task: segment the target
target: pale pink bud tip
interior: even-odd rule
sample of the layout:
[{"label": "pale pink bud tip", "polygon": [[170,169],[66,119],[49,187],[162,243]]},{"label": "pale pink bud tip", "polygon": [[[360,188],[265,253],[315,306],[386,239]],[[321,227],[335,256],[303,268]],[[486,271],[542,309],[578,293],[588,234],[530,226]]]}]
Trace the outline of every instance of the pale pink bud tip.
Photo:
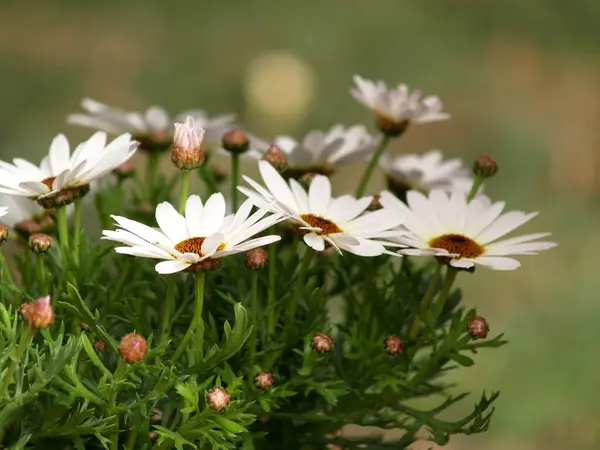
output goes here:
[{"label": "pale pink bud tip", "polygon": [[222,387],[213,387],[207,394],[206,398],[209,405],[213,410],[217,411],[221,411],[225,409],[228,405],[231,397],[226,389]]},{"label": "pale pink bud tip", "polygon": [[23,304],[20,309],[20,313],[23,319],[28,323],[30,327],[37,329],[42,329],[47,327],[53,323],[55,315],[51,304],[51,300],[50,296],[45,296],[31,302]]},{"label": "pale pink bud tip", "polygon": [[135,363],[141,361],[145,356],[147,349],[147,344],[144,337],[136,333],[130,333],[122,338],[119,347],[119,353],[124,360],[129,363]]}]

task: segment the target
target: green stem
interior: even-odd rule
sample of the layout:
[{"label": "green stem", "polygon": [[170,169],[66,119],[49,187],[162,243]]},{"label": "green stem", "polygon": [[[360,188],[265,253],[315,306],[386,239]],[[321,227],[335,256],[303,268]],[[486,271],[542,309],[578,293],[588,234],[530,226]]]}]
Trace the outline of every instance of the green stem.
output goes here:
[{"label": "green stem", "polygon": [[38,280],[41,287],[41,292],[44,293],[46,292],[45,279],[46,278],[45,274],[44,263],[44,256],[42,255],[38,255],[37,258],[37,264],[36,264]]},{"label": "green stem", "polygon": [[453,284],[458,273],[457,269],[448,265],[440,293],[436,303],[433,308],[434,308],[433,323],[437,320],[442,312],[444,307]]},{"label": "green stem", "polygon": [[391,137],[387,135],[383,135],[380,142],[378,147],[374,153],[371,160],[369,164],[365,170],[356,191],[356,197],[358,198],[362,197],[372,174],[381,156],[387,147]]},{"label": "green stem", "polygon": [[252,274],[251,283],[251,311],[252,329],[251,334],[249,338],[250,360],[250,370],[254,364],[257,347],[257,320],[258,312],[257,314],[258,304],[258,277],[259,273],[256,269]]},{"label": "green stem", "polygon": [[306,248],[302,261],[292,298],[288,306],[287,315],[288,323],[293,321],[294,318],[297,311],[299,298],[302,291],[305,286],[305,283],[308,270],[312,260],[316,252],[310,248]]},{"label": "green stem", "polygon": [[161,154],[161,152],[157,151],[148,151],[147,170],[147,188],[150,193],[150,203],[154,203],[156,190],[156,180]]},{"label": "green stem", "polygon": [[0,301],[4,304],[4,295],[10,291],[4,288],[4,283],[14,286],[14,282],[7,262],[0,248]]},{"label": "green stem", "polygon": [[420,303],[420,312],[415,317],[412,328],[410,334],[411,339],[415,338],[417,334],[419,329],[420,319],[425,312],[428,307],[431,300],[434,294],[437,283],[438,278],[441,271],[442,264],[437,264],[435,271],[431,278],[427,289]]},{"label": "green stem", "polygon": [[[174,363],[180,358],[185,350],[187,344],[193,335],[195,330],[199,328],[203,329],[202,315],[204,295],[205,276],[206,276],[204,271],[200,271],[196,276],[196,299],[194,315],[187,331],[179,345],[171,361]],[[197,340],[197,349],[201,352],[203,341],[203,336],[196,336]]]},{"label": "green stem", "polygon": [[179,206],[179,213],[184,215],[186,203],[188,196],[190,180],[190,171],[182,171],[181,186],[181,190]]},{"label": "green stem", "polygon": [[232,207],[233,212],[237,211],[238,201],[238,193],[237,188],[239,176],[239,155],[235,153],[232,153],[231,158],[231,166],[232,170],[231,179],[231,184],[232,192],[231,190],[232,200]]},{"label": "green stem", "polygon": [[33,337],[33,329],[27,325],[22,327],[18,348],[16,348],[15,353],[12,357],[9,367],[0,387],[0,401],[2,400],[7,389],[13,381],[13,377],[17,366],[22,359],[24,354],[30,345]]},{"label": "green stem", "polygon": [[[277,252],[276,254],[277,243],[274,243],[268,246],[268,295],[268,323],[267,327],[268,333],[267,335],[270,336],[274,333],[276,325],[276,310],[275,306],[276,290],[276,268]],[[274,231],[273,227],[272,231]]]},{"label": "green stem", "polygon": [[82,199],[78,198],[74,203],[75,203],[73,235],[73,250],[74,260],[77,266],[79,264],[79,258],[80,236],[81,229],[82,209]]},{"label": "green stem", "polygon": [[471,189],[467,197],[467,203],[468,203],[474,198],[482,184],[484,180],[484,178],[483,177],[479,175],[475,175]]},{"label": "green stem", "polygon": [[133,428],[129,431],[129,435],[126,443],[125,448],[131,450],[135,450],[135,445],[137,438],[137,432],[135,428]]},{"label": "green stem", "polygon": [[169,335],[170,324],[170,320],[173,308],[175,297],[176,283],[176,279],[173,275],[168,281],[164,306],[162,321],[160,343],[165,343]]},{"label": "green stem", "polygon": [[57,208],[57,222],[61,251],[63,259],[66,262],[68,259],[69,239],[68,232],[68,227],[66,207],[62,206]]},{"label": "green stem", "polygon": [[127,364],[120,358],[113,376],[113,384],[114,388],[111,391],[109,399],[109,407],[110,413],[114,415],[114,419],[115,429],[111,435],[110,450],[118,450],[119,446],[120,422],[120,417],[118,408],[117,397],[121,379]]}]

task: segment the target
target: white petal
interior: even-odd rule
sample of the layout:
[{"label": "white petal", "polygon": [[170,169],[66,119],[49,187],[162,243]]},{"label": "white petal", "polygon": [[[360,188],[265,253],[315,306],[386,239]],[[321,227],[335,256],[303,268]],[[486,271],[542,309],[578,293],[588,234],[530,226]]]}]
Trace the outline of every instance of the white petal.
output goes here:
[{"label": "white petal", "polygon": [[216,233],[208,236],[204,241],[201,248],[202,254],[203,256],[207,256],[212,255],[223,242],[224,237],[222,233]]},{"label": "white petal", "polygon": [[521,266],[520,262],[514,259],[510,258],[502,257],[486,256],[482,256],[474,260],[477,264],[496,270],[514,270]]},{"label": "white petal", "polygon": [[350,195],[343,195],[331,201],[328,214],[329,219],[336,223],[343,224],[354,219],[366,210],[370,205],[372,200],[371,196],[361,198],[357,200],[356,198]]},{"label": "white petal", "polygon": [[203,237],[201,233],[203,210],[203,206],[201,198],[197,195],[193,195],[188,197],[185,208],[185,216],[187,228],[188,233],[189,237]]},{"label": "white petal", "polygon": [[186,221],[184,217],[180,215],[170,203],[166,202],[163,202],[157,205],[155,215],[157,223],[164,234],[176,244],[189,238],[187,231]]},{"label": "white petal", "polygon": [[349,252],[360,256],[371,257],[379,256],[383,253],[385,249],[382,244],[368,239],[358,238],[359,244],[357,245],[347,245],[340,243],[338,243],[341,248]]},{"label": "white petal", "polygon": [[298,213],[302,214],[311,212],[311,209],[309,205],[309,200],[308,196],[306,192],[300,184],[294,179],[290,179],[289,183],[294,196],[299,207]]},{"label": "white petal", "polygon": [[259,161],[259,169],[265,183],[271,194],[288,208],[293,211],[298,211],[298,206],[288,185],[274,167],[269,163],[265,161]]},{"label": "white petal", "polygon": [[177,260],[171,261],[164,261],[156,264],[155,269],[157,273],[162,274],[169,274],[178,272],[184,270],[190,266],[190,263],[188,262]]},{"label": "white petal", "polygon": [[201,223],[201,236],[208,236],[217,232],[222,227],[226,212],[226,203],[223,194],[219,193],[216,193],[211,195],[205,203]]},{"label": "white petal", "polygon": [[463,258],[459,259],[451,259],[449,264],[453,267],[460,268],[470,268],[474,266],[475,265],[473,261],[469,259],[466,259]]},{"label": "white petal", "polygon": [[331,184],[328,178],[322,175],[316,175],[312,181],[309,188],[309,204],[311,212],[316,215],[324,218],[328,213],[328,209],[331,198]]},{"label": "white petal", "polygon": [[49,152],[49,162],[52,174],[55,176],[69,168],[69,142],[63,134],[60,134],[54,138],[51,144]]},{"label": "white petal", "polygon": [[486,228],[477,236],[475,238],[480,244],[485,245],[512,231],[535,217],[538,213],[536,212],[528,214],[518,211],[513,211],[504,214]]},{"label": "white petal", "polygon": [[314,233],[309,233],[304,235],[303,239],[306,244],[310,247],[317,251],[323,251],[325,247],[325,243],[322,237],[321,236]]}]

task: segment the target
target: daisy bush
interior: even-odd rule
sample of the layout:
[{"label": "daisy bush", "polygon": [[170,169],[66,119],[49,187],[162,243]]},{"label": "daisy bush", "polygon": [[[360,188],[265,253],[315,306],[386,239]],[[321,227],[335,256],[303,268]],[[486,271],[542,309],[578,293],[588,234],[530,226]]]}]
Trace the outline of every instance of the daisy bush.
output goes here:
[{"label": "daisy bush", "polygon": [[[475,353],[505,345],[502,333],[474,309],[464,307],[456,281],[465,283],[480,270],[511,271],[519,268],[523,257],[555,246],[546,233],[510,235],[538,214],[510,210],[503,201],[487,197],[483,184],[498,172],[496,160],[484,154],[469,167],[439,150],[393,156],[388,151],[389,143],[417,125],[449,119],[439,98],[357,77],[350,93],[372,113],[375,126],[328,124],[327,131],[312,131],[303,136],[256,137],[236,123],[233,115],[211,116],[199,109],[172,118],[163,108],[151,107],[144,112],[128,112],[86,98],[81,104],[85,112],[70,115],[67,122],[96,130],[87,140],[75,145],[60,133],[39,165],[20,158],[0,163],[0,449],[289,449],[318,450],[407,448],[420,439],[444,445],[452,435],[484,432],[489,426],[498,392],[473,393],[471,410],[460,417],[452,407],[470,394],[467,388],[450,385],[444,375],[458,366],[471,367]],[[329,177],[344,164],[355,164],[358,172],[354,192],[337,192]],[[214,153],[227,154],[232,166],[228,174],[213,169],[208,162]],[[377,427],[383,432],[376,437],[346,432],[349,425]],[[368,189],[375,176],[385,176],[388,188],[380,193]],[[147,160],[147,170],[138,172],[129,159],[136,153]],[[239,168],[255,168],[249,176]],[[497,273],[509,282],[511,273]],[[401,430],[390,437],[384,430]]]}]

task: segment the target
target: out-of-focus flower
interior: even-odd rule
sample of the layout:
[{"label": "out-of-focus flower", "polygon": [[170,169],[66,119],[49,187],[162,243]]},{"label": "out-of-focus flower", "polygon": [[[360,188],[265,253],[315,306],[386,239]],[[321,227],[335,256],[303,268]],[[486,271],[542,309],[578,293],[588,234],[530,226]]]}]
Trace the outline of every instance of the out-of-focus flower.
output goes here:
[{"label": "out-of-focus flower", "polygon": [[50,296],[45,296],[33,301],[21,305],[20,313],[25,322],[29,324],[29,326],[35,329],[44,329],[53,323],[55,315],[51,304],[51,300]]}]

